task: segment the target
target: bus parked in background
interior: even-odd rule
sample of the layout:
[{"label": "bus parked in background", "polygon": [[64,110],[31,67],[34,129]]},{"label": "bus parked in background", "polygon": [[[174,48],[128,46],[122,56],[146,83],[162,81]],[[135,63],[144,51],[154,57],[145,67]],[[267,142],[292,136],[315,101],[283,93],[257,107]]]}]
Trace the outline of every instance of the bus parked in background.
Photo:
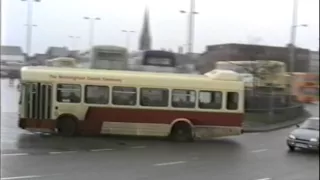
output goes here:
[{"label": "bus parked in background", "polygon": [[177,60],[175,54],[175,53],[167,51],[159,50],[144,50],[146,51],[141,51],[130,53],[128,61],[128,69],[130,70],[137,71],[158,72],[165,72],[176,73],[177,71]]},{"label": "bus parked in background", "polygon": [[59,58],[50,59],[46,60],[46,66],[53,67],[69,67],[73,68],[77,67],[77,63],[76,59],[68,57],[57,57]]},{"label": "bus parked in background", "polygon": [[319,74],[307,73],[300,73],[297,72],[293,73],[293,94],[296,96],[297,100],[303,103],[307,103],[318,102],[319,100]]},{"label": "bus parked in background", "polygon": [[176,74],[170,73],[154,73],[150,72],[94,70],[75,68],[31,67],[23,67],[22,72],[22,87],[20,101],[20,111],[19,127],[30,131],[45,132],[57,132],[66,136],[71,136],[77,134],[93,135],[100,134],[109,134],[147,136],[170,137],[175,140],[184,141],[195,139],[209,139],[223,136],[238,135],[242,134],[242,124],[244,117],[244,84],[239,74],[232,71],[214,70],[203,75]]},{"label": "bus parked in background", "polygon": [[79,62],[79,67],[93,69],[97,69],[116,70],[126,70],[127,68],[128,53],[126,48],[118,46],[104,45],[96,45],[98,46],[93,46],[93,47],[80,53]]},{"label": "bus parked in background", "polygon": [[286,89],[290,86],[290,75],[286,71],[286,67],[285,63],[279,61],[261,60],[256,60],[254,61],[220,61],[216,62],[216,69],[232,70],[240,74],[243,78],[246,83],[246,88],[250,88],[254,86],[263,88],[273,86],[273,88]]}]

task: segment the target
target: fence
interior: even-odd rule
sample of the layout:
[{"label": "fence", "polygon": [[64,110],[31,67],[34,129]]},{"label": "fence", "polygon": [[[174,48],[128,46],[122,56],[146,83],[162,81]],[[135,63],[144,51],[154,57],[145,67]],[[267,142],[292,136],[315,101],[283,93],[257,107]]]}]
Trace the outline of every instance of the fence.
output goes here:
[{"label": "fence", "polygon": [[248,110],[268,110],[278,108],[284,108],[299,104],[295,97],[290,95],[274,94],[273,95],[269,94],[259,94],[255,95],[247,95],[245,98],[245,109]]},{"label": "fence", "polygon": [[283,121],[293,119],[300,117],[304,114],[304,106],[296,100],[295,96],[292,96],[285,93],[263,93],[259,92],[252,94],[250,93],[246,95],[245,100],[246,120],[257,121],[273,122],[278,121],[276,122]]}]

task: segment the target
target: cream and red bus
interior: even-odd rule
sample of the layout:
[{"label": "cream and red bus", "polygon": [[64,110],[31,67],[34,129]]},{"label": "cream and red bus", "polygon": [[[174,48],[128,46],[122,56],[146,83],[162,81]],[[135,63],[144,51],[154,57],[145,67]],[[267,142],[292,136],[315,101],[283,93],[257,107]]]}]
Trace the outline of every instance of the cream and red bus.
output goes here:
[{"label": "cream and red bus", "polygon": [[226,70],[214,70],[203,75],[178,74],[170,73],[160,73],[129,71],[101,70],[74,68],[41,67],[23,67],[21,71],[21,80],[22,86],[20,102],[20,108],[19,127],[34,132],[56,132],[65,136],[72,136],[77,134],[88,135],[106,134],[125,135],[171,137],[176,140],[208,139],[215,137],[238,135],[242,134],[242,124],[244,117],[244,83],[238,73]]}]

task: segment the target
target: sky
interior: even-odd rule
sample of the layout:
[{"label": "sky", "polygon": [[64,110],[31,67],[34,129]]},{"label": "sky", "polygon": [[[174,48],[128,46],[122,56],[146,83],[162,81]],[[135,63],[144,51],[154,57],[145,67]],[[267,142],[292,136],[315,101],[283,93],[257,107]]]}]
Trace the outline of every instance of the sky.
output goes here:
[{"label": "sky", "polygon": [[[83,19],[84,16],[95,17],[101,17],[100,21],[95,22],[94,45],[113,45],[126,46],[126,34],[121,30],[132,30],[136,32],[130,35],[130,49],[136,51],[141,30],[145,7],[148,6],[150,15],[150,27],[152,38],[152,49],[166,48],[176,51],[180,45],[184,47],[187,41],[187,14],[181,14],[180,10],[190,11],[190,0],[43,0],[33,3],[33,24],[38,26],[32,28],[32,53],[44,53],[48,46],[65,46],[70,48],[83,50],[89,47],[89,21]],[[195,10],[200,14],[195,15],[194,52],[202,53],[208,45],[227,43],[249,43],[279,46],[284,46],[290,41],[290,28],[292,24],[292,18],[293,0],[196,0]],[[19,0],[1,0],[1,45],[17,45],[25,49],[27,13],[27,2]],[[297,28],[296,45],[302,47],[314,50],[319,49],[319,0],[299,0],[298,13],[298,24],[306,24],[309,26]],[[79,40],[73,40],[68,36],[80,36]]]}]

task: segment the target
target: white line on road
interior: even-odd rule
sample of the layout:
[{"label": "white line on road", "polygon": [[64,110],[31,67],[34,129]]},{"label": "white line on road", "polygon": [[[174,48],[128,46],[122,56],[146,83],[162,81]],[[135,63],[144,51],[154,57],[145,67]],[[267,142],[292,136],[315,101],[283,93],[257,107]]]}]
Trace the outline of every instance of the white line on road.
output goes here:
[{"label": "white line on road", "polygon": [[186,163],[186,161],[174,161],[176,162],[172,162],[160,163],[154,164],[154,166],[162,166],[173,165]]},{"label": "white line on road", "polygon": [[29,176],[23,176],[9,177],[4,177],[0,179],[2,180],[14,180],[23,179],[38,178],[43,177],[45,176],[37,175],[33,175]]},{"label": "white line on road", "polygon": [[25,179],[38,178],[52,176],[59,175],[63,175],[61,174],[51,174],[49,175],[36,175],[22,176],[8,177],[1,177],[1,180],[16,180]]},{"label": "white line on road", "polygon": [[131,147],[131,149],[142,149],[147,147],[145,146],[135,146]]},{"label": "white line on road", "polygon": [[253,153],[263,152],[269,150],[267,149],[260,149],[251,151]]},{"label": "white line on road", "polygon": [[92,149],[89,151],[94,152],[108,151],[112,151],[114,149]]},{"label": "white line on road", "polygon": [[262,178],[260,179],[256,179],[259,180],[271,180],[271,178]]},{"label": "white line on road", "polygon": [[59,152],[50,152],[48,153],[52,155],[59,154],[71,153],[75,153],[78,151],[63,151]]},{"label": "white line on road", "polygon": [[1,156],[19,156],[30,155],[27,153],[15,153],[11,154],[1,154]]}]

